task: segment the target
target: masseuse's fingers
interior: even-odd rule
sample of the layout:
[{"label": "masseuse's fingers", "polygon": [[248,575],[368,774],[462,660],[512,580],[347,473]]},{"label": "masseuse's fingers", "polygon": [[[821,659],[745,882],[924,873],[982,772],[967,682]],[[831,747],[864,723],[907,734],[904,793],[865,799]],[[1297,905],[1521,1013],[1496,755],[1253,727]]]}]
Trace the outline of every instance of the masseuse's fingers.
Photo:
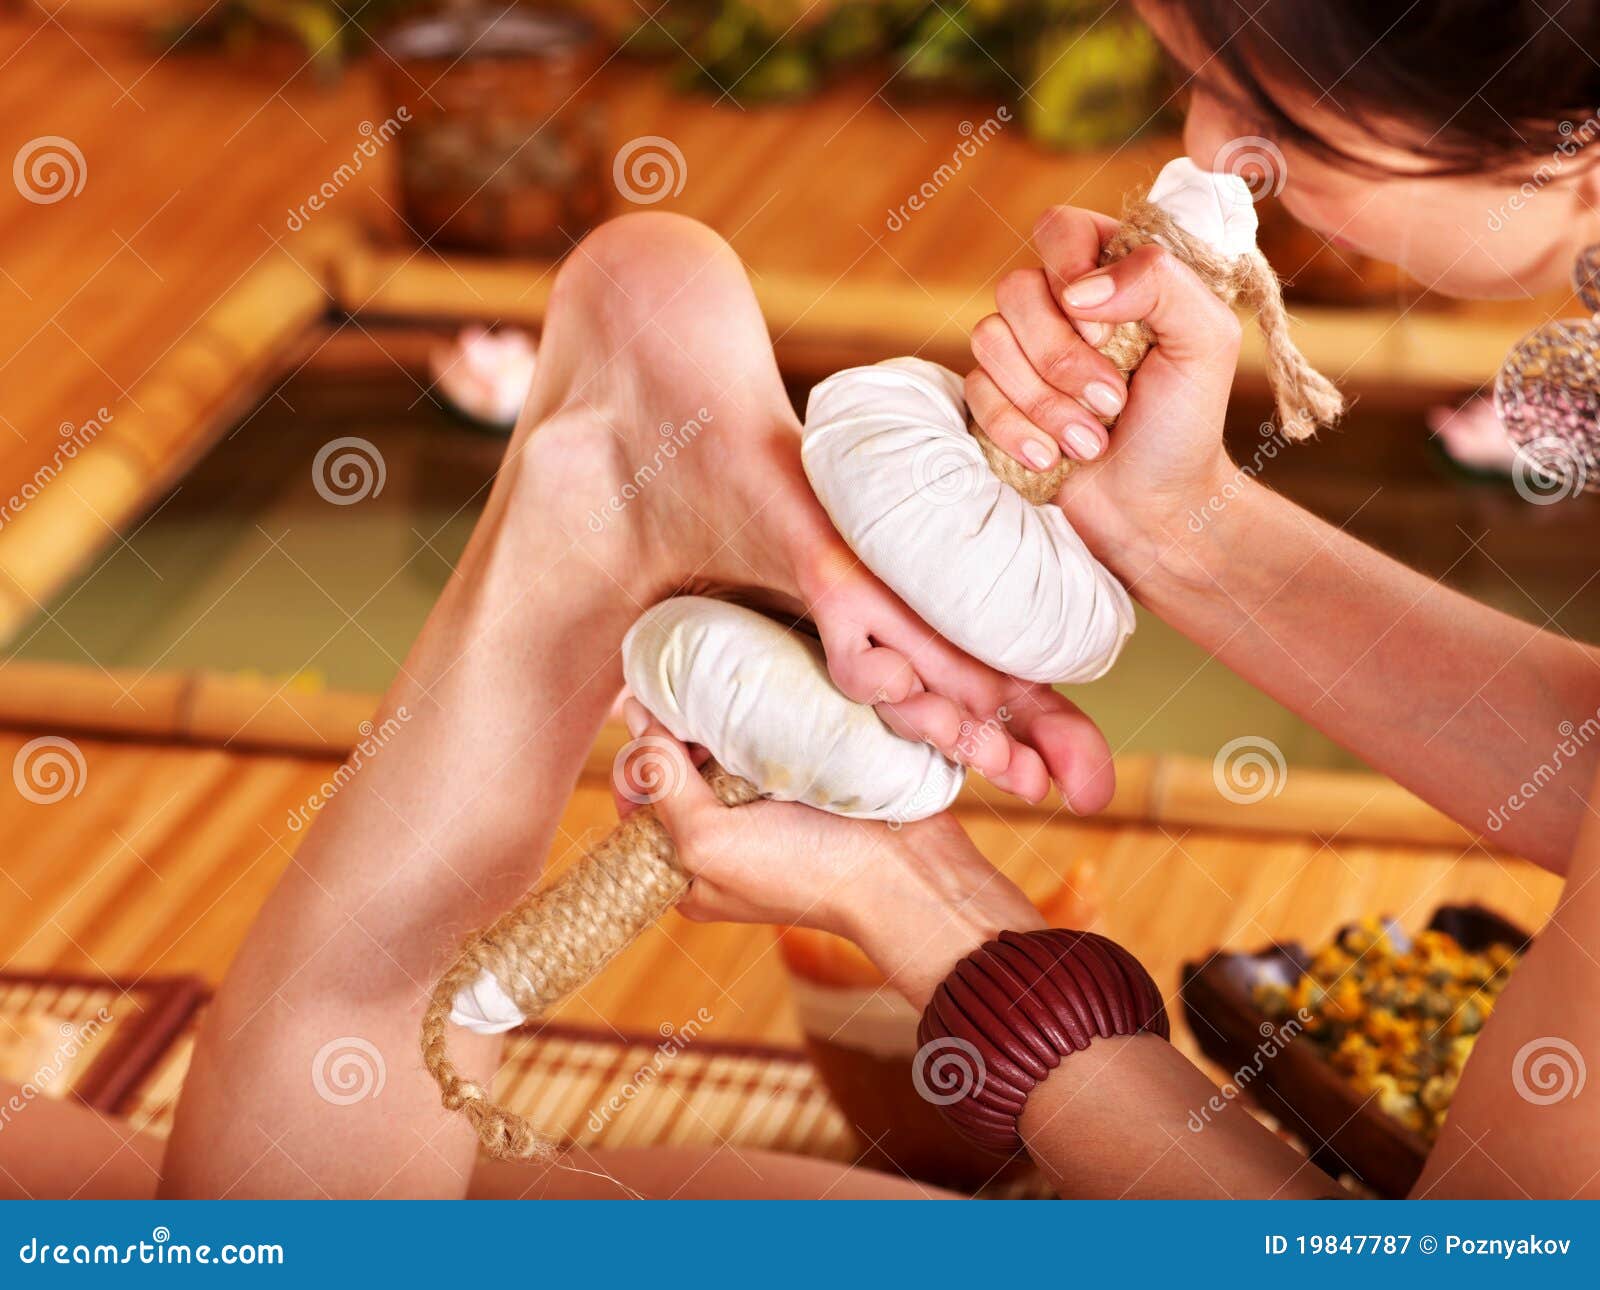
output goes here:
[{"label": "masseuse's fingers", "polygon": [[1043,433],[1006,395],[988,372],[980,367],[968,373],[964,383],[964,394],[968,412],[974,421],[1003,452],[1031,467],[1030,444],[1043,438]]},{"label": "masseuse's fingers", "polygon": [[[1098,266],[1103,245],[1118,228],[1117,221],[1109,216],[1089,210],[1062,205],[1046,209],[1038,218],[1033,229],[1033,246],[1044,268],[1053,297],[1060,302],[1065,285],[1091,272]],[[1087,321],[1076,326],[1088,343],[1094,346],[1102,345],[1110,333],[1103,323]]]},{"label": "masseuse's fingers", "polygon": [[1094,456],[1105,440],[1101,420],[1115,417],[1126,402],[1126,382],[1114,363],[1086,342],[1063,312],[1043,270],[1017,270],[1003,277],[996,289],[996,304],[1035,374],[1055,390],[1069,394],[1076,404],[1090,412],[1073,420],[1088,428],[1094,443],[1073,443],[1080,456]]},{"label": "masseuse's fingers", "polygon": [[[1058,458],[1057,445],[1076,459],[1091,460],[1101,453],[1104,441],[1104,433],[1072,395],[1054,387],[1035,368],[1009,321],[997,313],[982,319],[972,331],[969,347],[983,370],[1036,429],[1020,445],[1023,462],[1037,470],[1050,470]],[[1072,332],[1046,295],[1043,303],[1060,318],[1060,330],[1070,335],[1072,344],[1089,354],[1087,346]],[[1042,273],[1037,279],[1043,290]]]},{"label": "masseuse's fingers", "polygon": [[1127,257],[1067,284],[1062,291],[1063,306],[1073,316],[1112,323],[1142,319],[1155,334],[1155,345],[1146,361],[1166,365],[1185,378],[1187,394],[1223,405],[1231,388],[1235,364],[1229,360],[1239,349],[1240,325],[1232,310],[1191,271],[1166,250],[1154,243],[1139,247]]}]

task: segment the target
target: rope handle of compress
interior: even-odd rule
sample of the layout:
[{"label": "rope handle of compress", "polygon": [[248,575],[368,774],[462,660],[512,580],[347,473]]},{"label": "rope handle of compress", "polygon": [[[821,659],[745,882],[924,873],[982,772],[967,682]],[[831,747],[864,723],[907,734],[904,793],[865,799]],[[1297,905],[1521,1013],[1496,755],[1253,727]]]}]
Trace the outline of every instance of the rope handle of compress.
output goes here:
[{"label": "rope handle of compress", "polygon": [[[1277,419],[1286,437],[1294,442],[1309,437],[1318,427],[1332,425],[1344,411],[1344,400],[1334,385],[1311,365],[1292,340],[1280,282],[1265,256],[1258,250],[1235,256],[1222,255],[1201,239],[1189,234],[1162,208],[1142,197],[1128,201],[1121,224],[1102,249],[1100,265],[1113,264],[1144,244],[1158,240],[1227,304],[1243,303],[1256,316],[1265,347],[1268,382],[1274,394]],[[1049,471],[1035,472],[1002,451],[974,422],[970,427],[992,472],[1033,504],[1041,505],[1054,499],[1075,463],[1063,456]],[[1142,320],[1117,324],[1099,350],[1127,376],[1135,370],[1155,341],[1154,335]],[[1115,417],[1100,418],[1109,426]]]},{"label": "rope handle of compress", "polygon": [[[464,1076],[452,1060],[448,1041],[452,1006],[458,994],[488,971],[528,1021],[541,1016],[589,981],[682,897],[691,879],[678,865],[672,838],[649,805],[640,808],[553,882],[535,890],[489,927],[467,939],[455,963],[436,984],[422,1022],[421,1048],[424,1065],[439,1086],[443,1106],[467,1116],[485,1150],[501,1159],[539,1159],[553,1156],[553,1145],[519,1114],[494,1099],[487,1083]],[[744,805],[760,796],[752,784],[709,761],[701,773],[724,806]]]}]

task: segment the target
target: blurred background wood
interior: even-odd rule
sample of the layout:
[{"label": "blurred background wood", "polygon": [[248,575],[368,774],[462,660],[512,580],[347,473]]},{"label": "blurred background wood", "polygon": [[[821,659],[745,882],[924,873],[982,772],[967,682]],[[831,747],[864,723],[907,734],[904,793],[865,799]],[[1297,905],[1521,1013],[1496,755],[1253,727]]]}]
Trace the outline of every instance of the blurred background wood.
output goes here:
[{"label": "blurred background wood", "polygon": [[[293,46],[265,45],[246,57],[156,49],[141,30],[158,3],[76,0],[56,18],[13,6],[0,12],[0,102],[10,156],[45,138],[66,138],[81,155],[81,192],[34,202],[15,185],[0,193],[0,497],[49,484],[0,523],[0,633],[34,615],[86,558],[131,531],[172,481],[283,371],[353,338],[402,372],[417,369],[415,331],[386,349],[379,318],[538,322],[551,264],[446,259],[412,242],[396,209],[395,156],[388,146],[343,176],[368,127],[391,115],[370,61],[320,83]],[[953,152],[995,104],[897,101],[871,73],[850,76],[803,103],[750,107],[674,94],[656,71],[616,62],[600,73],[612,147],[648,134],[669,138],[684,158],[683,190],[652,207],[705,219],[746,261],[786,362],[822,369],[915,349],[961,364],[966,333],[1004,270],[1029,262],[1028,231],[1041,209],[1061,201],[1114,210],[1177,146],[1160,135],[1096,154],[1049,154],[1005,128],[945,176]],[[0,766],[40,732],[72,732],[85,758],[82,790],[50,805],[0,793],[8,901],[0,906],[0,964],[124,974],[195,971],[217,981],[299,836],[287,822],[332,771],[371,710],[371,695],[322,694],[201,669],[174,673],[0,667]],[[1296,769],[1280,795],[1244,808],[1220,798],[1206,762],[1158,756],[1126,759],[1117,807],[1100,822],[1021,809],[976,786],[959,808],[986,854],[1043,894],[1076,859],[1099,861],[1109,930],[1142,954],[1169,993],[1180,962],[1217,945],[1249,949],[1280,935],[1319,942],[1341,923],[1381,910],[1413,923],[1444,900],[1480,900],[1526,926],[1540,925],[1558,886],[1549,876],[1485,851],[1385,780]],[[568,1020],[646,1029],[705,1005],[724,1036],[793,1040],[797,1034],[769,928],[697,927],[673,916],[563,1011]],[[1308,311],[1301,331],[1314,360],[1336,377],[1472,389],[1493,370],[1506,346],[1547,312],[1547,301],[1448,309],[1390,281],[1359,309]],[[553,859],[562,864],[611,821],[608,730],[567,811]],[[62,462],[61,441],[93,420],[104,424],[86,450]],[[1277,264],[1292,279],[1322,247]],[[939,177],[916,210],[906,202]],[[332,186],[322,210],[306,203]]]}]

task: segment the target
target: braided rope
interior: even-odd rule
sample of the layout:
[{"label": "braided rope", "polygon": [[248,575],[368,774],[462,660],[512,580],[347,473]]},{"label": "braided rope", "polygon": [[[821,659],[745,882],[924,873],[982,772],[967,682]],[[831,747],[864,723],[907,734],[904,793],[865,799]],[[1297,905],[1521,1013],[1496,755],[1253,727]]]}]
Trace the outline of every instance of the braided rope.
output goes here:
[{"label": "braided rope", "polygon": [[[486,1151],[502,1159],[549,1159],[555,1150],[524,1118],[494,1099],[486,1083],[464,1076],[451,1059],[448,1044],[449,1017],[455,997],[487,971],[495,977],[526,1019],[538,1018],[591,979],[686,893],[691,879],[677,864],[672,837],[647,805],[629,817],[551,884],[535,890],[489,927],[467,939],[456,962],[436,984],[421,1025],[422,1062],[440,1088],[443,1106],[466,1115]],[[710,762],[701,772],[720,801],[730,807],[747,804],[760,796],[753,785]]]},{"label": "braided rope", "polygon": [[[1254,312],[1266,346],[1268,382],[1274,393],[1278,421],[1287,439],[1297,441],[1308,437],[1320,426],[1332,425],[1344,411],[1344,400],[1332,383],[1313,368],[1292,340],[1279,279],[1259,249],[1234,258],[1219,254],[1205,242],[1187,233],[1160,207],[1141,197],[1128,200],[1121,225],[1102,250],[1101,265],[1113,264],[1144,244],[1159,240],[1226,304],[1242,303]],[[1005,453],[975,424],[970,428],[994,474],[1038,506],[1053,500],[1075,463],[1064,457],[1049,471],[1035,472]],[[1099,350],[1125,375],[1133,373],[1155,341],[1147,324],[1136,321],[1116,325]],[[1109,426],[1116,418],[1102,417]]]}]

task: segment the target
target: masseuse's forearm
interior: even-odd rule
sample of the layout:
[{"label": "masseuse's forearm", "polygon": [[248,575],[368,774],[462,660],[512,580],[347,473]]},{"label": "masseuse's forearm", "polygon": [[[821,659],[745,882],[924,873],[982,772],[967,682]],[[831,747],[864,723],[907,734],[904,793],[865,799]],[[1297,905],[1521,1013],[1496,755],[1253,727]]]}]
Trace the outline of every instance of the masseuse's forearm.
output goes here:
[{"label": "masseuse's forearm", "polygon": [[1494,836],[1496,844],[1563,872],[1585,809],[1582,799],[1600,766],[1600,652],[1485,607],[1388,558],[1253,481],[1243,480],[1232,499],[1194,521],[1129,558],[1122,574],[1139,600],[1250,682],[1465,826]]},{"label": "masseuse's forearm", "polygon": [[[617,647],[636,610],[629,598],[557,529],[540,523],[541,500],[526,497],[518,465],[507,465],[465,556],[374,720],[387,739],[325,806],[235,960],[211,1012],[183,1098],[166,1164],[165,1188],[177,1195],[460,1195],[471,1173],[477,1141],[463,1119],[444,1110],[418,1055],[418,1024],[432,984],[465,934],[500,914],[535,880],[586,750],[621,682]],[[498,1040],[453,1035],[463,1069],[489,1077],[497,1064]]]},{"label": "masseuse's forearm", "polygon": [[1307,1199],[1341,1194],[1330,1178],[1256,1121],[1238,1100],[1227,1096],[1171,1043],[1150,1034],[1103,1038],[1065,1060],[1030,1094],[1018,1126],[1030,1154],[1063,1198]]},{"label": "masseuse's forearm", "polygon": [[[1029,1152],[1063,1196],[1087,1198],[1154,1197],[1303,1197],[1335,1194],[1332,1180],[1271,1134],[1167,1041],[1150,1035],[1096,1039],[1089,1048],[1065,1058],[1031,1093],[1018,1127]],[[1016,887],[990,868],[993,882],[979,880],[960,847],[978,855],[959,828],[944,818],[906,830],[897,843],[905,859],[876,867],[881,888],[870,901],[870,915],[852,935],[890,982],[918,1008],[925,1008],[937,987],[962,959],[1003,930],[1025,932],[1044,927],[1044,920]],[[932,848],[945,850],[944,862],[930,866],[923,862]]]}]

